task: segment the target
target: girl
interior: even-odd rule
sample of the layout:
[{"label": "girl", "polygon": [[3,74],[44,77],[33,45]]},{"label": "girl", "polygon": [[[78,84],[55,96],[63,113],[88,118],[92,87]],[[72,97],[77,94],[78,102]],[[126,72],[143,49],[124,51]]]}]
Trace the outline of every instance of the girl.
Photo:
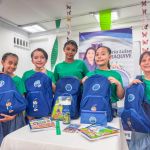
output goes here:
[{"label": "girl", "polygon": [[[147,98],[147,103],[149,103],[150,105],[150,51],[147,51],[145,52],[141,55],[139,60],[139,64],[144,75],[142,75],[142,80],[145,84],[146,85],[145,90],[145,94]],[[150,139],[150,135],[149,133],[145,134],[147,133],[132,132],[131,140],[129,144],[129,149],[132,150],[132,149],[137,150],[149,150],[150,148],[150,142],[149,144]],[[131,84],[136,84],[142,82],[138,79],[134,79]]]},{"label": "girl", "polygon": [[75,60],[74,58],[77,52],[78,47],[75,41],[71,40],[67,41],[64,45],[63,52],[64,50],[65,56],[65,61],[64,61],[60,63],[55,66],[54,75],[56,81],[60,79],[61,77],[68,76],[74,76],[81,80],[86,74],[88,71],[87,67],[86,66],[83,61],[79,60]]},{"label": "girl", "polygon": [[83,59],[85,63],[88,68],[89,71],[94,71],[96,69],[95,56],[95,51],[96,51],[93,47],[89,47],[86,51]]},{"label": "girl", "polygon": [[48,59],[48,55],[46,51],[45,50],[41,48],[38,48],[34,50],[31,54],[32,63],[34,64],[35,68],[31,70],[27,71],[24,73],[22,78],[23,80],[24,81],[30,77],[37,72],[41,72],[46,74],[52,81],[52,87],[54,92],[55,90],[55,80],[52,72],[48,70],[45,68],[45,64],[46,64]]},{"label": "girl", "polygon": [[[1,62],[3,67],[2,70],[3,73],[7,74],[12,77],[13,80],[15,84],[18,91],[23,95],[25,92],[25,87],[23,83],[21,78],[14,74],[15,71],[17,67],[18,61],[18,56],[16,54],[10,53],[5,53],[2,58]],[[18,114],[13,116],[6,115],[4,114],[0,114],[0,116],[4,117],[1,120],[0,118],[2,133],[3,131],[1,138],[2,141],[2,138],[11,132],[12,132],[24,126],[25,125],[24,116],[23,118],[23,113]]]},{"label": "girl", "polygon": [[109,62],[111,58],[111,52],[110,48],[103,46],[101,47],[99,47],[96,51],[95,59],[98,69],[94,70],[96,71],[91,72],[90,71],[87,75],[82,81],[83,82],[89,77],[95,74],[104,75],[102,76],[108,77],[108,79],[111,83],[111,92],[112,90],[111,102],[113,103],[113,107],[116,107],[116,103],[118,100],[123,98],[124,96],[124,91],[123,86],[122,79],[120,75],[120,74],[113,70],[110,70],[110,64]]},{"label": "girl", "polygon": [[[45,68],[45,64],[46,64],[48,59],[48,55],[46,51],[45,50],[41,48],[38,48],[34,50],[31,54],[32,63],[35,65],[35,69],[34,69],[27,71],[24,73],[22,78],[25,83],[26,79],[27,79],[37,72],[41,72],[46,74],[52,81],[52,87],[54,92],[55,90],[55,80],[52,72],[48,70]],[[27,117],[29,120],[34,119],[33,117],[29,116]]]}]

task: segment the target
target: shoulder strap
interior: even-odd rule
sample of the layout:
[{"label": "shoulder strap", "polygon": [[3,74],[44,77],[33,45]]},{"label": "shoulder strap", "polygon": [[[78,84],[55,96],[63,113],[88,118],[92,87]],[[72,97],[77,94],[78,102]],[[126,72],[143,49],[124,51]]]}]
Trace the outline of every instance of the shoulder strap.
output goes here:
[{"label": "shoulder strap", "polygon": [[137,74],[136,79],[138,79],[143,82],[142,75],[138,75]]}]

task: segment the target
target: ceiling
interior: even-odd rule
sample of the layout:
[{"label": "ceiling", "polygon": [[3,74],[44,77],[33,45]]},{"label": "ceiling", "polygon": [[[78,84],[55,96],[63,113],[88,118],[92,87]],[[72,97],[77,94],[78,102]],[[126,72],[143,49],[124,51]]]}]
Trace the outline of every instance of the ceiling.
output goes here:
[{"label": "ceiling", "polygon": [[[142,8],[140,4],[141,0],[0,0],[0,17],[1,21],[4,21],[18,27],[23,26],[27,24],[32,24],[37,23],[44,27],[47,31],[56,29],[55,28],[55,20],[58,19],[62,19],[61,28],[65,28],[66,26],[66,14],[67,16],[66,4],[70,4],[72,12],[71,11],[72,21],[71,23],[73,27],[82,25],[87,24],[96,23],[96,19],[91,15],[91,12],[98,12],[99,10],[112,9],[121,9],[121,11],[125,11],[123,10],[127,8],[130,10],[125,13],[124,12],[124,17],[122,17],[122,20],[124,20],[123,18],[134,18],[132,17],[139,19],[139,14],[143,14],[138,10]],[[123,16],[122,15],[120,12],[120,16]],[[149,1],[148,4],[150,3]]]}]

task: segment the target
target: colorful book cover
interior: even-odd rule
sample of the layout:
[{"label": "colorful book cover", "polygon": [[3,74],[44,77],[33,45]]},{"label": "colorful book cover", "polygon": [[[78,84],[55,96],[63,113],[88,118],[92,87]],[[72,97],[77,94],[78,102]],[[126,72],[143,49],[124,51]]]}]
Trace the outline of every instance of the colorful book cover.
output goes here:
[{"label": "colorful book cover", "polygon": [[53,107],[52,118],[55,120],[63,120],[63,106],[66,105],[71,105],[71,103],[72,97],[70,96],[59,96],[56,101],[54,108]]},{"label": "colorful book cover", "polygon": [[104,138],[112,136],[117,135],[120,133],[119,129],[109,126],[105,127],[101,126],[92,125],[82,128],[79,129],[79,130],[82,136],[83,135],[86,139],[91,140],[95,140]]},{"label": "colorful book cover", "polygon": [[81,126],[78,124],[69,124],[66,128],[65,127],[63,131],[66,132],[70,133],[74,133],[79,130],[77,129]]},{"label": "colorful book cover", "polygon": [[29,123],[29,124],[31,131],[37,131],[53,128],[55,128],[55,122],[52,121],[50,117],[43,117],[39,119],[30,120]]}]

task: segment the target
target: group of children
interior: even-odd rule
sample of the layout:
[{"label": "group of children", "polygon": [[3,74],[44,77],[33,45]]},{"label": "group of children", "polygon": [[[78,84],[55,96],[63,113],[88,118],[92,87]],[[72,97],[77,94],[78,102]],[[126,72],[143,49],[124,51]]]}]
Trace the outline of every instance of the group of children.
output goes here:
[{"label": "group of children", "polygon": [[[54,93],[55,91],[56,86],[55,85],[58,80],[63,77],[68,76],[74,76],[78,78],[81,82],[82,83],[84,83],[87,78],[95,74],[103,75],[103,76],[107,77],[111,84],[111,88],[112,92],[111,99],[112,104],[116,104],[118,100],[123,98],[125,92],[123,86],[122,79],[119,73],[115,71],[110,69],[110,64],[109,62],[111,58],[111,52],[110,48],[103,46],[99,47],[94,51],[95,55],[95,62],[97,67],[94,71],[90,72],[89,72],[85,63],[81,60],[75,60],[74,58],[77,52],[78,48],[78,47],[75,41],[71,40],[68,40],[64,45],[63,52],[64,50],[65,56],[65,60],[62,62],[56,65],[54,70],[54,74],[50,71],[45,68],[45,64],[46,64],[48,59],[48,55],[45,50],[44,50],[40,48],[35,49],[31,54],[32,63],[34,64],[35,68],[24,73],[22,78],[21,78],[14,74],[15,70],[16,70],[19,59],[17,55],[12,53],[8,53],[4,54],[1,61],[3,68],[2,67],[2,72],[11,76],[19,92],[23,95],[26,93],[26,88],[25,90],[24,82],[34,74],[37,72],[41,72],[46,74],[52,81],[52,87]],[[11,116],[3,114],[0,114],[0,115],[4,118],[0,119],[0,136],[1,140],[2,140],[4,136],[5,136],[11,132],[25,125],[24,116],[23,112],[19,114]],[[143,81],[146,85],[146,94],[150,102],[150,52],[146,51],[141,55],[139,63],[144,75],[142,76],[143,80]],[[133,80],[131,84],[135,84],[142,81],[136,79],[134,80]],[[33,119],[32,117],[28,116],[28,119]]]}]

